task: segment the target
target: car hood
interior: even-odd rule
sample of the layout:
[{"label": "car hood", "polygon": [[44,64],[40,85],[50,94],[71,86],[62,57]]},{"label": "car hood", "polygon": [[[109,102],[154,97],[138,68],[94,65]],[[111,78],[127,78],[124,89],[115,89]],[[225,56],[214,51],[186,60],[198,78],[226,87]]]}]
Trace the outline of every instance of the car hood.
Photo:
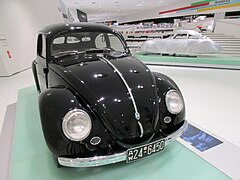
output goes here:
[{"label": "car hood", "polygon": [[[65,67],[67,69],[66,74],[71,74],[71,76],[65,76],[70,84],[91,107],[91,108],[114,137],[124,142],[136,139],[137,138],[143,138],[152,135],[158,122],[158,111],[159,111],[155,80],[150,70],[141,62],[129,56],[121,58],[105,57],[92,58],[92,60],[87,61]],[[136,116],[136,113],[139,113],[140,117]]]}]

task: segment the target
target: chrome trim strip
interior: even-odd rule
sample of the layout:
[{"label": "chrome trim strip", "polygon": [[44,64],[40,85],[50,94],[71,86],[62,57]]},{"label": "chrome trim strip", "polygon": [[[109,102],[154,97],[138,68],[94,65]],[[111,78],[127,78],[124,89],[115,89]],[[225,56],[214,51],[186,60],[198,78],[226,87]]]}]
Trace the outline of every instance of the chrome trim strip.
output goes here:
[{"label": "chrome trim strip", "polygon": [[140,113],[138,111],[136,104],[136,102],[132,93],[131,89],[124,78],[122,74],[109,60],[104,57],[101,57],[101,61],[102,60],[111,66],[117,73],[122,80],[126,87],[128,91],[132,101],[135,111],[135,118],[138,120],[140,120]]},{"label": "chrome trim strip", "polygon": [[139,129],[140,127],[140,134],[141,132],[140,137],[141,138],[142,137],[144,132],[142,124],[138,121]]},{"label": "chrome trim strip", "polygon": [[123,153],[118,153],[111,155],[105,156],[101,156],[86,158],[78,158],[74,159],[70,158],[65,158],[59,157],[58,160],[59,164],[64,165],[62,166],[75,167],[94,167],[108,164],[120,162],[126,160],[126,152],[121,152]]},{"label": "chrome trim strip", "polygon": [[[85,158],[68,158],[58,157],[58,161],[60,165],[71,167],[93,167],[98,166],[115,163],[123,161],[125,161],[127,157],[126,151],[123,152],[105,156],[100,156]],[[183,134],[187,128],[188,124],[189,123],[185,120],[184,124],[177,130],[165,138],[165,146],[169,144],[174,140]]]},{"label": "chrome trim strip", "polygon": [[165,145],[171,144],[170,143],[174,140],[175,140],[183,134],[186,130],[188,126],[188,122],[189,121],[185,120],[184,124],[177,130],[169,135],[165,138]]}]

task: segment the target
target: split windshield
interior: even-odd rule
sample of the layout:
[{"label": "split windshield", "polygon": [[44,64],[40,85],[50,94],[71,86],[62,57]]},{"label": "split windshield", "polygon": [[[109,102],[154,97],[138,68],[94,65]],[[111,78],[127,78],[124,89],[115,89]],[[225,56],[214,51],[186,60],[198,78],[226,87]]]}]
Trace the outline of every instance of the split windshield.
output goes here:
[{"label": "split windshield", "polygon": [[56,56],[63,53],[67,53],[78,52],[80,53],[85,51],[94,50],[108,50],[115,51],[121,53],[125,53],[126,49],[123,43],[119,37],[114,34],[109,33],[93,32],[80,32],[76,33],[67,33],[59,36],[54,39],[51,45],[51,54],[52,56]]}]

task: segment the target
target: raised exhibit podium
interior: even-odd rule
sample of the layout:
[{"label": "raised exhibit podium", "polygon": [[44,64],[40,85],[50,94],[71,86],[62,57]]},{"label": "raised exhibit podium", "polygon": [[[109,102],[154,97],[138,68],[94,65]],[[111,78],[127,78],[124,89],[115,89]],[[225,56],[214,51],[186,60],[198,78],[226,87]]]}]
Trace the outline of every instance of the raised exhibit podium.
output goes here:
[{"label": "raised exhibit podium", "polygon": [[166,147],[164,151],[136,162],[128,164],[124,162],[104,166],[89,168],[57,168],[53,160],[52,156],[45,143],[41,127],[38,110],[38,103],[37,101],[38,95],[34,87],[31,87],[20,90],[17,103],[15,125],[13,137],[12,152],[9,170],[9,180],[22,179],[26,180],[39,179],[49,180],[58,179],[86,179],[90,180],[99,179],[149,179],[231,179],[229,177],[210,164],[177,141]]}]

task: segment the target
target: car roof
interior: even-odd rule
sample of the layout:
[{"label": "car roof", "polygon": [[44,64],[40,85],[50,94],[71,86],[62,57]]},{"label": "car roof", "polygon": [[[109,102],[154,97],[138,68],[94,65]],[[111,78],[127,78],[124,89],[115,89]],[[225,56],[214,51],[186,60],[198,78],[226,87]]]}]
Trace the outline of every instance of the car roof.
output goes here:
[{"label": "car roof", "polygon": [[102,24],[96,23],[86,23],[80,22],[82,23],[62,23],[50,25],[44,28],[40,33],[44,34],[47,38],[53,38],[59,34],[70,32],[86,32],[95,31],[111,33],[116,32],[116,31]]},{"label": "car roof", "polygon": [[178,30],[173,34],[191,34],[189,35],[195,36],[201,39],[202,38],[203,38],[202,34],[196,31],[192,30]]}]

